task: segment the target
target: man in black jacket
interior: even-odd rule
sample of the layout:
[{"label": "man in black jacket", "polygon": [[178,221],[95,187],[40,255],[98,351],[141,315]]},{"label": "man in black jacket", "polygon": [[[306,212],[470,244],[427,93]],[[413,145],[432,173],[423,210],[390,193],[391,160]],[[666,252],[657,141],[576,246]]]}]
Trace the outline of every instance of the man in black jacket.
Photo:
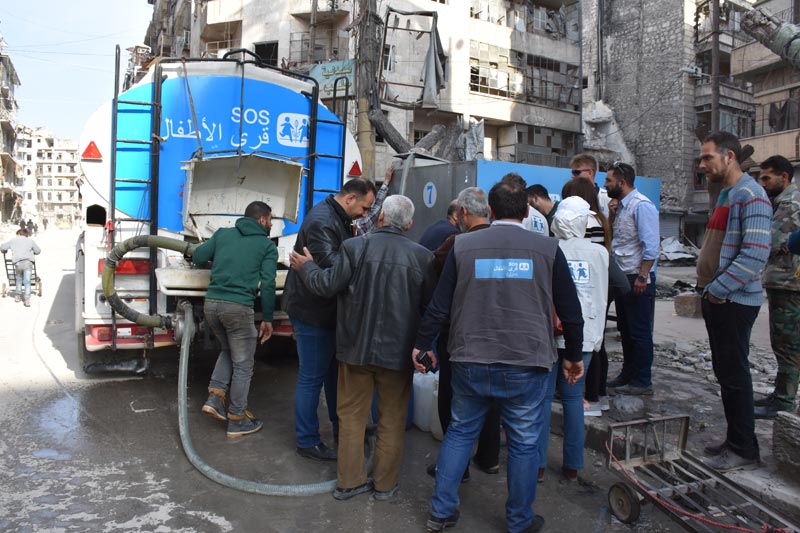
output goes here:
[{"label": "man in black jacket", "polygon": [[[333,427],[334,438],[338,433],[338,419],[336,415],[336,398],[337,366],[335,360],[336,299],[316,296],[305,287],[295,271],[290,270],[284,288],[284,307],[291,320],[297,343],[299,365],[294,412],[298,455],[319,460],[336,460],[336,452],[321,441],[317,411],[320,391],[324,383],[329,416]],[[328,268],[336,262],[341,244],[354,235],[353,220],[366,215],[375,197],[375,187],[370,181],[355,179],[346,183],[337,195],[330,195],[307,213],[299,231],[294,250],[300,252],[307,247],[319,267]]]},{"label": "man in black jacket", "polygon": [[[333,497],[342,501],[374,489],[377,500],[388,500],[396,493],[403,452],[403,439],[413,372],[408,356],[422,314],[436,283],[432,253],[403,235],[412,225],[414,206],[408,197],[396,195],[386,198],[378,220],[378,229],[365,236],[345,241],[337,260],[330,269],[324,270],[314,263],[307,248],[303,255],[292,253],[291,262],[310,291],[324,298],[338,294],[338,314],[336,334],[336,350],[339,367],[338,413],[340,418],[340,435],[338,455],[338,485]],[[377,388],[379,417],[375,458],[374,483],[365,475],[363,446],[365,427],[375,388]]]}]

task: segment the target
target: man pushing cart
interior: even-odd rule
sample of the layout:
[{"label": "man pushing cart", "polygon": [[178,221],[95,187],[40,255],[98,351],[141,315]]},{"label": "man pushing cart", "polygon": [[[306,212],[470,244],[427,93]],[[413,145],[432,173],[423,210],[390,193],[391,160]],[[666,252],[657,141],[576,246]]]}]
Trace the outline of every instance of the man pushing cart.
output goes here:
[{"label": "man pushing cart", "polygon": [[[0,250],[3,254],[9,282],[15,284],[15,302],[23,301],[25,307],[30,307],[31,279],[34,278],[39,288],[39,281],[36,275],[34,256],[41,252],[40,248],[28,235],[27,229],[20,228],[16,233],[16,237],[0,245]],[[10,250],[12,254],[12,259],[7,259],[6,254]],[[21,286],[24,285],[24,294]],[[2,296],[6,295],[5,289]]]}]

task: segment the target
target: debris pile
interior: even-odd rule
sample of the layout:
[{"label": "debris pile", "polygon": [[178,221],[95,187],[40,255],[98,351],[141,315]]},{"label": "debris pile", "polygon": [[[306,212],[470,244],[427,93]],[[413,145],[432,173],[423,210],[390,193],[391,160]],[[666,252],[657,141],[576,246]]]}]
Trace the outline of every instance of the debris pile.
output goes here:
[{"label": "debris pile", "polygon": [[685,265],[695,265],[699,254],[699,249],[691,245],[684,245],[679,241],[677,237],[669,237],[662,240],[660,248],[659,264],[664,265],[680,266]]}]

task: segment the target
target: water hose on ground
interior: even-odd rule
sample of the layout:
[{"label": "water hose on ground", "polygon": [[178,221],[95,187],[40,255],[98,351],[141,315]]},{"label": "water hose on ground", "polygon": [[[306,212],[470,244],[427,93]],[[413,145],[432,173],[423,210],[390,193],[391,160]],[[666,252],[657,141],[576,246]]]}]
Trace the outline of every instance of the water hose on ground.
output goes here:
[{"label": "water hose on ground", "polygon": [[185,453],[190,462],[204,475],[216,483],[235,489],[262,495],[277,496],[306,496],[332,492],[336,486],[337,480],[306,484],[288,485],[269,484],[240,479],[220,472],[204,462],[194,449],[188,427],[187,377],[188,373],[188,363],[191,341],[194,334],[194,322],[192,304],[187,301],[183,301],[180,306],[184,314],[184,330],[181,344],[179,370],[179,428],[181,440]]},{"label": "water hose on ground", "polygon": [[[211,480],[227,487],[256,494],[272,496],[306,496],[333,492],[338,480],[306,484],[284,485],[262,483],[236,478],[218,471],[203,461],[194,448],[188,426],[188,364],[190,348],[195,328],[193,309],[191,301],[183,300],[178,305],[183,314],[183,331],[181,337],[179,368],[178,400],[179,414],[179,431],[185,454],[194,467]],[[190,257],[197,245],[166,237],[142,235],[128,239],[115,246],[108,254],[102,276],[103,291],[111,308],[126,319],[141,325],[152,327],[172,328],[176,325],[171,316],[147,315],[135,311],[125,304],[117,294],[114,286],[116,265],[128,251],[141,247],[160,247],[183,253],[185,257]],[[369,472],[373,461],[374,437],[370,441]]]}]

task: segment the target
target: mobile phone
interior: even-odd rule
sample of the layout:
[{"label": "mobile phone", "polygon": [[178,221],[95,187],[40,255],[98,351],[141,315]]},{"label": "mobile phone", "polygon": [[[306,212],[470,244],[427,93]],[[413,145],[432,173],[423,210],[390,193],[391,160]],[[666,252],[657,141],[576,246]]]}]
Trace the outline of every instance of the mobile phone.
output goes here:
[{"label": "mobile phone", "polygon": [[432,361],[427,351],[425,352],[420,352],[416,357],[417,362],[424,366],[425,370],[425,373],[430,372],[433,366]]}]

